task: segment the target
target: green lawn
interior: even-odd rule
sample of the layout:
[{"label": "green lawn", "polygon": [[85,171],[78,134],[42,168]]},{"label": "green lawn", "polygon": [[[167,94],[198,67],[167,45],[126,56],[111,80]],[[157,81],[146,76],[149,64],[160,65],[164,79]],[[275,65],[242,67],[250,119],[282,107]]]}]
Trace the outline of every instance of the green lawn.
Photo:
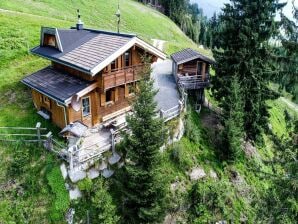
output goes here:
[{"label": "green lawn", "polygon": [[[114,15],[117,9],[117,0],[92,0],[78,1],[66,0],[62,1],[58,0],[45,0],[41,1],[23,0],[2,0],[0,3],[0,8],[41,16],[43,17],[32,17],[37,23],[46,26],[65,27],[74,26],[77,20],[77,15],[76,10],[79,8],[81,12],[83,22],[85,23],[85,27],[115,31],[117,30],[117,19]],[[192,47],[209,54],[210,52],[198,48],[172,21],[162,14],[135,1],[127,0],[120,0],[121,14],[121,32],[133,33],[150,42],[153,38],[167,41],[165,51],[169,54],[186,47]],[[57,18],[56,22],[53,20],[48,20],[48,18]],[[27,33],[27,26],[23,23],[23,29],[24,27]],[[22,14],[22,18],[26,18],[29,16]],[[29,32],[33,35],[39,35],[38,31],[36,34]]]}]

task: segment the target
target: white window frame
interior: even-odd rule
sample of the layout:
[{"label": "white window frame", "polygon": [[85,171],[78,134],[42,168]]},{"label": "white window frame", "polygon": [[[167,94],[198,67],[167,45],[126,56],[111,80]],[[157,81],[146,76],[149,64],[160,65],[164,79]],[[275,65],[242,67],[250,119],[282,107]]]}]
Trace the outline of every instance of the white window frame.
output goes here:
[{"label": "white window frame", "polygon": [[[82,115],[83,117],[87,117],[91,115],[91,101],[90,96],[86,96],[88,97],[83,97],[81,102],[82,110]],[[84,114],[84,106],[83,101],[85,100],[88,99],[89,105],[89,113],[88,114]]]}]

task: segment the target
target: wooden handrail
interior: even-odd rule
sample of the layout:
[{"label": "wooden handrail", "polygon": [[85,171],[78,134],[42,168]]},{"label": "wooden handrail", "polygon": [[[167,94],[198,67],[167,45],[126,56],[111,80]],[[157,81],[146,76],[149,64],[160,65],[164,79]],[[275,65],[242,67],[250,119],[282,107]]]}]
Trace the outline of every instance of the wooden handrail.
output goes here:
[{"label": "wooden handrail", "polygon": [[139,68],[141,68],[145,66],[144,64],[137,64],[139,65],[134,65],[121,68],[117,69],[110,70],[106,72],[103,73],[103,77],[104,77],[116,74],[120,72],[126,71],[130,69],[136,70],[134,69]]}]

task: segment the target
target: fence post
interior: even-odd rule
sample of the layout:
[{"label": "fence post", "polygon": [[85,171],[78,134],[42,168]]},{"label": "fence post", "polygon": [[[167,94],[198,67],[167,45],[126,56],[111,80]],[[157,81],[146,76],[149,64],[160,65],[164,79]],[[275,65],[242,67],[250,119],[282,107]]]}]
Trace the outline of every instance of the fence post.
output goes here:
[{"label": "fence post", "polygon": [[184,90],[183,95],[184,93],[184,103],[185,105],[184,104],[185,111],[186,113],[187,109],[187,99],[188,95]]},{"label": "fence post", "polygon": [[112,143],[112,151],[114,155],[115,152],[115,135],[114,137],[115,131],[112,129],[110,129],[112,140],[111,139]]},{"label": "fence post", "polygon": [[36,129],[38,141],[39,146],[41,146],[41,134],[40,130],[41,124],[39,121],[36,125]]},{"label": "fence post", "polygon": [[48,149],[50,151],[54,150],[53,149],[52,138],[52,132],[49,132],[46,136],[47,140],[46,141],[46,147],[45,145],[46,149]]}]

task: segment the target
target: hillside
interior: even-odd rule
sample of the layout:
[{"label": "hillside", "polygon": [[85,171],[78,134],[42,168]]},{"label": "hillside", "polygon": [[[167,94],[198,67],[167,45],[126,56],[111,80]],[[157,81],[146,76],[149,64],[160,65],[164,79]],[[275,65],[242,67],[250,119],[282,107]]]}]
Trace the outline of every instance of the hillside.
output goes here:
[{"label": "hillside", "polygon": [[[252,223],[259,218],[259,213],[270,199],[269,189],[272,183],[270,176],[282,171],[272,168],[271,163],[276,149],[274,140],[264,133],[262,135],[264,142],[252,146],[248,144],[249,152],[249,159],[244,158],[232,164],[222,160],[218,140],[221,126],[217,115],[205,107],[200,114],[196,113],[189,104],[187,113],[182,117],[186,122],[186,133],[182,140],[168,147],[162,154],[160,172],[164,175],[168,192],[166,223],[195,223],[214,223],[220,220],[241,220],[245,223]],[[40,26],[65,27],[73,26],[76,22],[76,9],[79,7],[86,27],[116,31],[116,19],[114,15],[117,5],[117,0],[86,0],[82,1],[66,0],[0,0],[0,126],[35,126],[36,122],[41,121],[42,127],[46,127],[57,135],[58,129],[50,123],[40,118],[33,107],[30,91],[19,81],[26,75],[48,65],[48,61],[31,55],[28,50],[39,43]],[[59,167],[61,161],[40,147],[33,145],[0,143],[0,223],[63,223],[66,209],[72,207],[76,209],[75,220],[79,223],[87,223],[87,216],[93,219],[99,215],[94,208],[90,195],[97,191],[99,196],[98,204],[106,209],[113,203],[119,210],[123,209],[118,196],[119,192],[111,180],[103,181],[102,179],[81,181],[79,186],[83,193],[82,200],[70,202]],[[120,0],[122,17],[121,28],[122,32],[135,33],[142,38],[151,42],[153,38],[167,41],[165,47],[167,55],[184,47],[198,48],[173,22],[163,15],[143,5],[131,0]],[[283,98],[267,101],[270,108],[270,123],[273,133],[279,137],[288,136],[284,113],[286,109],[293,118],[298,118],[298,113],[285,102]],[[168,129],[173,130],[179,120],[174,120],[168,123]],[[192,172],[204,177],[190,178]],[[213,105],[218,103],[208,95]]]},{"label": "hillside", "polygon": [[[114,15],[117,9],[117,0],[106,1],[102,0],[72,1],[71,0],[61,1],[56,0],[48,1],[17,0],[13,1],[5,0],[0,2],[0,8],[24,13],[26,14],[5,13],[1,12],[4,16],[9,16],[16,21],[22,21],[22,27],[25,28],[30,22],[35,21],[36,26],[49,26],[64,27],[73,26],[76,22],[76,10],[80,9],[82,19],[86,26],[91,28],[115,31],[117,30],[117,19]],[[130,1],[120,1],[121,13],[121,24],[120,28],[121,32],[133,33],[148,41],[153,41],[150,39],[159,39],[167,41],[166,47],[165,51],[169,54],[186,47],[190,47],[197,48],[195,44],[169,19],[162,14],[137,2],[129,0]],[[26,39],[29,43],[29,47],[36,45],[36,42],[31,43],[30,39]],[[30,16],[29,14],[37,15],[42,17]],[[32,32],[32,35],[37,36],[39,35]]]}]

